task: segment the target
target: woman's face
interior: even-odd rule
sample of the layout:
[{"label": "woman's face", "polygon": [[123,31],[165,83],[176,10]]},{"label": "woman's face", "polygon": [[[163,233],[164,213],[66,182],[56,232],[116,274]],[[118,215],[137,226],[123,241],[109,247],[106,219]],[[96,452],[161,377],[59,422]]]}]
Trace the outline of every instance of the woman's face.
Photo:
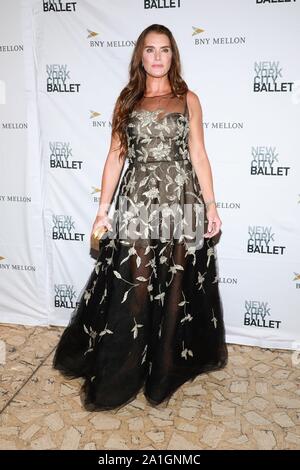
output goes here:
[{"label": "woman's face", "polygon": [[168,73],[171,66],[172,59],[172,55],[171,44],[169,39],[167,35],[153,32],[149,32],[145,38],[142,57],[142,61],[144,66],[145,71],[150,75],[154,77],[161,77]]}]

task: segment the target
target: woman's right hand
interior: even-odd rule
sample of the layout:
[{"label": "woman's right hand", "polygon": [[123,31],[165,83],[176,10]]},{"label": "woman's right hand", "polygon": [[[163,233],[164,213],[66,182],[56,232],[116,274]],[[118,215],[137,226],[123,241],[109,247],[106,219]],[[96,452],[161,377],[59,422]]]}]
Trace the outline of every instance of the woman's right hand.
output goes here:
[{"label": "woman's right hand", "polygon": [[92,229],[91,236],[96,232],[96,230],[101,228],[102,227],[106,227],[107,230],[112,230],[112,227],[109,221],[109,219],[107,215],[100,215],[98,214],[95,219]]}]

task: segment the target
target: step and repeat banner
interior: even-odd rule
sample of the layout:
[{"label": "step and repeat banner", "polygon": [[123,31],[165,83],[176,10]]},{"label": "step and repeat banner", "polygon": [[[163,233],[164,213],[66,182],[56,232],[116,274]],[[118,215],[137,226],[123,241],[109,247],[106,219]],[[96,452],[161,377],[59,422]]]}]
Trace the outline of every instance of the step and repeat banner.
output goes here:
[{"label": "step and repeat banner", "polygon": [[127,82],[129,61],[137,38],[143,29],[153,23],[164,24],[173,32],[181,54],[183,78],[199,97],[203,110],[206,149],[212,166],[215,193],[222,222],[222,234],[216,246],[220,285],[228,342],[242,344],[291,349],[300,348],[300,168],[299,149],[300,81],[299,44],[300,1],[226,0],[89,0],[67,1],[15,0],[0,3],[0,146],[1,156],[0,187],[1,237],[0,244],[1,322],[29,325],[66,325],[95,263],[90,252],[90,233],[99,203],[101,177],[110,142],[112,113],[118,94]]}]

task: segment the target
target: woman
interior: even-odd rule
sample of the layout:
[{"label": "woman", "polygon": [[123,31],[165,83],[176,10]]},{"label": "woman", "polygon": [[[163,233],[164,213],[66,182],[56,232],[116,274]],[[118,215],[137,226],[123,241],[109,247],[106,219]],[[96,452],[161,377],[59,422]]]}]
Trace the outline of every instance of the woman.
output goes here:
[{"label": "woman", "polygon": [[[221,299],[219,293],[213,237],[219,233],[221,225],[215,203],[211,170],[204,143],[201,106],[197,95],[190,90],[180,75],[180,61],[177,45],[169,29],[160,25],[151,25],[142,32],[137,41],[131,61],[129,83],[122,91],[116,103],[113,116],[111,145],[103,171],[99,209],[92,228],[92,234],[104,226],[110,235],[115,228],[114,236],[107,236],[101,241],[98,259],[81,295],[75,311],[57,346],[53,366],[69,377],[85,377],[81,395],[85,407],[89,410],[113,409],[131,401],[144,386],[144,395],[153,406],[165,401],[185,382],[205,372],[226,366],[227,356]],[[108,216],[108,211],[126,159],[128,166],[121,181],[116,200],[113,227]],[[177,228],[193,228],[193,236],[183,235]],[[205,213],[206,230],[199,238],[199,227],[204,230],[201,217]],[[169,228],[168,237],[156,232]]]}]

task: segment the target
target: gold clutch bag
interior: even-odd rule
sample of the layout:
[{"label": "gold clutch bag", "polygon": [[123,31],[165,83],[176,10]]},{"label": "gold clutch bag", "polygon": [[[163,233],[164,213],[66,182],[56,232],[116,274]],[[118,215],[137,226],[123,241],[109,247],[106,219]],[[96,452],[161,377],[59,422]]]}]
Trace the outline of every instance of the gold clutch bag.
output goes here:
[{"label": "gold clutch bag", "polygon": [[105,226],[102,226],[97,229],[93,233],[91,237],[91,248],[94,252],[98,252],[99,250],[99,243],[102,238],[104,235],[108,230]]},{"label": "gold clutch bag", "polygon": [[106,226],[102,226],[97,229],[96,230],[93,234],[93,238],[97,238],[95,239],[100,240],[102,237],[107,231],[107,230]]}]

